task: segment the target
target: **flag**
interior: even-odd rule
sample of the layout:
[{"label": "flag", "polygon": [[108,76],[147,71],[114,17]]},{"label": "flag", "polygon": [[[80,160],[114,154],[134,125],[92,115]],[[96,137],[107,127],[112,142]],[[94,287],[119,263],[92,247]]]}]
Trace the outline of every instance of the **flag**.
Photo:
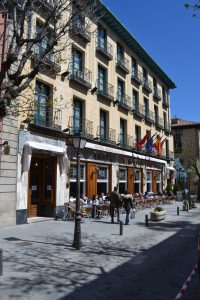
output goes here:
[{"label": "flag", "polygon": [[147,153],[151,153],[152,152],[153,144],[153,137],[149,138],[148,139],[146,145],[146,149]]},{"label": "flag", "polygon": [[140,150],[141,150],[147,139],[148,135],[147,134],[138,142],[137,143],[137,149]]},{"label": "flag", "polygon": [[165,141],[166,141],[166,137],[162,142],[161,140],[160,147],[160,154],[159,151],[157,155],[160,156],[162,153],[163,146]]},{"label": "flag", "polygon": [[158,134],[155,142],[153,145],[153,150],[154,154],[158,155],[159,156],[160,156],[162,152],[161,139],[161,138]]}]

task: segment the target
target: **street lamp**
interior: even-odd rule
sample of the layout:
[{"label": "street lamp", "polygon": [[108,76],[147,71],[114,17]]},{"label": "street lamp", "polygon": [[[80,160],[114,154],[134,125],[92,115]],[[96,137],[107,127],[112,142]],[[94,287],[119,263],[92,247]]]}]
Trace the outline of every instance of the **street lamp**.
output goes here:
[{"label": "street lamp", "polygon": [[80,250],[81,246],[81,224],[80,205],[80,150],[85,148],[86,143],[86,139],[82,132],[83,131],[81,131],[77,133],[72,137],[73,141],[74,149],[76,150],[77,154],[77,169],[76,188],[76,206],[75,219],[74,238],[73,242],[72,247],[76,248],[76,250]]},{"label": "street lamp", "polygon": [[191,209],[191,204],[190,189],[190,174],[192,171],[192,167],[189,166],[187,169],[188,177],[188,195],[189,205],[189,209]]}]

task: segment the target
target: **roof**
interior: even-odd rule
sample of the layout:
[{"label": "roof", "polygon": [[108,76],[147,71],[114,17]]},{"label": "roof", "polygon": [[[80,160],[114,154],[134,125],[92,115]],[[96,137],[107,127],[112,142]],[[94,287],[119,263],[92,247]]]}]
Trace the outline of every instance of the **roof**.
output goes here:
[{"label": "roof", "polygon": [[179,118],[172,118],[171,121],[171,125],[172,129],[175,128],[183,128],[200,127],[200,122],[189,121]]},{"label": "roof", "polygon": [[99,0],[101,4],[103,11],[103,16],[100,18],[115,32],[116,32],[119,37],[127,44],[129,48],[135,52],[140,59],[162,80],[165,83],[168,88],[172,89],[177,88],[175,84],[166,74],[159,66],[144,49],[139,43],[124,26],[111,12],[102,2],[102,0]]}]

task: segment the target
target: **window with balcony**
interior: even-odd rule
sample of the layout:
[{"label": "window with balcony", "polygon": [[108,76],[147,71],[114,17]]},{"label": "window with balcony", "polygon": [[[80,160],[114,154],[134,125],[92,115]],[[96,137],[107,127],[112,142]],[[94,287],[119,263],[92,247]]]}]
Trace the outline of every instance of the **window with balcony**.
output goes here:
[{"label": "window with balcony", "polygon": [[78,132],[83,129],[82,123],[83,121],[83,105],[81,101],[77,99],[74,99],[73,106],[73,125],[72,123],[73,129],[73,134]]},{"label": "window with balcony", "polygon": [[38,81],[36,81],[35,94],[35,108],[34,123],[37,125],[44,126],[48,126],[49,124],[50,118],[50,114],[53,113],[53,108],[51,111],[49,106],[50,102],[50,88],[49,86]]},{"label": "window with balcony", "polygon": [[99,131],[100,135],[100,140],[101,142],[106,141],[107,134],[106,130],[107,124],[106,112],[102,110],[100,110],[100,133]]},{"label": "window with balcony", "polygon": [[154,99],[160,101],[161,99],[161,92],[158,88],[157,80],[154,78],[153,79],[153,95]]},{"label": "window with balcony", "polygon": [[106,93],[106,85],[107,71],[106,69],[99,65],[98,68],[98,90],[104,93]]},{"label": "window with balcony", "polygon": [[139,102],[138,93],[137,91],[133,90],[132,93],[132,102],[133,110],[137,110]]},{"label": "window with balcony", "polygon": [[121,119],[120,120],[120,138],[119,140],[120,146],[123,146],[121,147],[125,146],[126,142],[126,135],[125,137],[126,125],[125,120]]},{"label": "window with balcony", "polygon": [[135,125],[135,135],[136,143],[138,143],[141,139],[141,127],[137,125]]},{"label": "window with balcony", "polygon": [[138,84],[142,84],[142,74],[138,69],[138,67],[136,59],[135,60],[132,56],[131,63],[131,78]]},{"label": "window with balcony", "polygon": [[110,60],[111,58],[112,60],[112,46],[107,40],[107,34],[106,29],[99,25],[97,29],[97,50],[103,54],[104,56],[105,57]]},{"label": "window with balcony", "polygon": [[144,117],[147,118],[148,118],[149,112],[149,102],[147,98],[144,98]]},{"label": "window with balcony", "polygon": [[155,123],[158,124],[159,122],[159,115],[158,106],[154,105],[154,111],[155,119]]},{"label": "window with balcony", "polygon": [[124,86],[124,82],[122,80],[118,79],[118,84],[117,88],[118,92],[118,100],[119,102],[123,102],[124,96],[124,88],[125,90]]},{"label": "window with balcony", "polygon": [[75,80],[86,87],[89,88],[91,87],[91,72],[85,68],[84,67],[84,56],[82,52],[76,49],[74,49],[72,50],[72,54],[71,73],[71,79]]},{"label": "window with balcony", "polygon": [[124,48],[119,44],[117,44],[117,52],[116,59],[117,67],[118,67],[127,74],[129,73],[129,65],[128,67],[129,63],[128,60],[125,58],[124,53]]},{"label": "window with balcony", "polygon": [[71,30],[73,33],[74,34],[80,36],[83,41],[87,43],[88,42],[91,40],[91,35],[90,28],[89,24],[86,23],[84,14],[82,13],[82,9],[76,1],[73,1],[72,11],[73,9],[72,16],[72,21]]},{"label": "window with balcony", "polygon": [[143,83],[143,87],[146,91],[151,92],[152,90],[152,83],[148,80],[148,76],[147,72],[145,68],[142,69]]}]

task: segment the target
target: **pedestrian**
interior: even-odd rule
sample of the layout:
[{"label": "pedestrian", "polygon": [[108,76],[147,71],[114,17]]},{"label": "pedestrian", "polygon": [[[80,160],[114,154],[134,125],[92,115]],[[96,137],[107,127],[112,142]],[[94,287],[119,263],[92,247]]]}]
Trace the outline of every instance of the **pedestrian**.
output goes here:
[{"label": "pedestrian", "polygon": [[122,203],[124,208],[126,212],[126,214],[125,225],[129,225],[129,218],[130,210],[133,209],[133,198],[132,193],[131,195],[128,189],[127,191],[126,189],[125,194],[122,195]]},{"label": "pedestrian", "polygon": [[115,186],[113,191],[111,192],[109,196],[110,204],[110,211],[111,219],[111,223],[114,223],[114,214],[116,208],[117,216],[117,222],[120,222],[119,211],[119,209],[121,205],[121,195],[117,192],[118,188],[119,187]]}]

